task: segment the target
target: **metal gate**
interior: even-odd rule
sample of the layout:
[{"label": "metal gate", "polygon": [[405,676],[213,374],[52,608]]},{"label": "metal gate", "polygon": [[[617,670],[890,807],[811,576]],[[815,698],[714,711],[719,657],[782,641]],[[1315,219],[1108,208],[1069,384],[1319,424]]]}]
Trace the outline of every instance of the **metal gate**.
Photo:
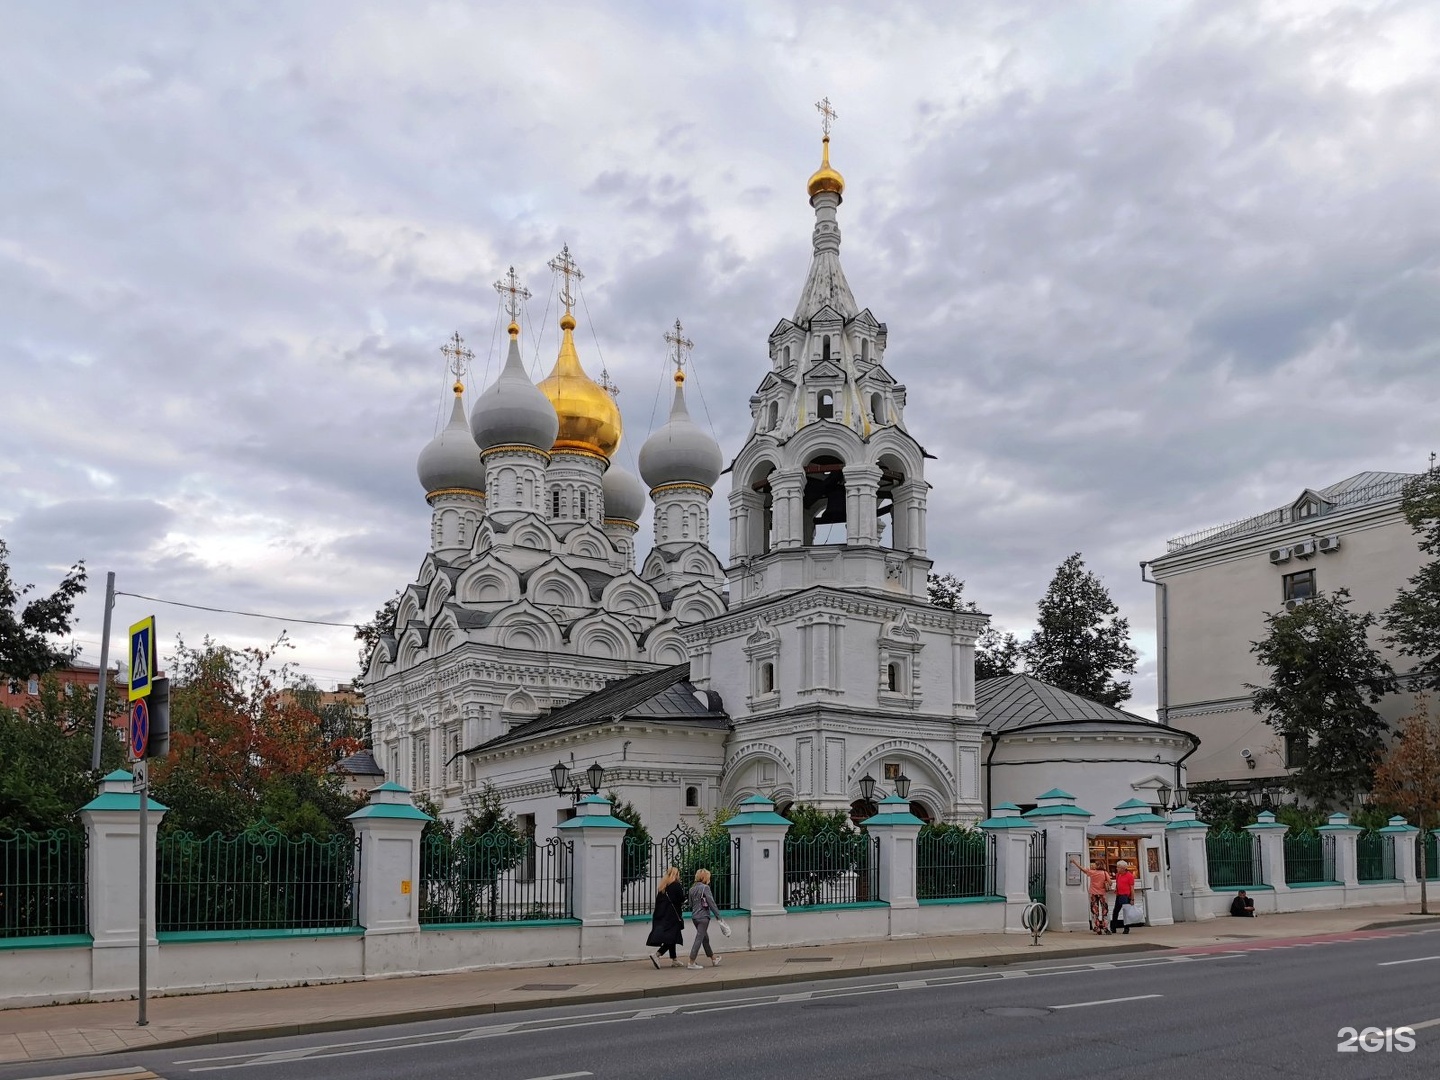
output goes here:
[{"label": "metal gate", "polygon": [[1031,902],[1043,904],[1046,902],[1046,833],[1038,832],[1031,836],[1030,843],[1028,882],[1028,891]]}]

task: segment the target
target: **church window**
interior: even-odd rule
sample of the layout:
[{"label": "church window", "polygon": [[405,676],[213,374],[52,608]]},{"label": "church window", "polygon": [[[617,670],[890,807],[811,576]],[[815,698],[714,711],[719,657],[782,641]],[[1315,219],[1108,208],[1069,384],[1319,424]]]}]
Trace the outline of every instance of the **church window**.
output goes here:
[{"label": "church window", "polygon": [[397,747],[391,749],[390,756],[390,769],[388,778],[390,782],[399,782],[400,768],[400,749]]},{"label": "church window", "polygon": [[870,356],[869,342],[868,339],[862,339],[860,347],[860,359],[863,361],[868,361]]},{"label": "church window", "polygon": [[825,335],[822,340],[822,359],[827,361],[831,359],[831,339],[829,335]]},{"label": "church window", "polygon": [[561,513],[561,495],[560,490],[556,489],[552,491],[551,517],[555,518],[559,518]]},{"label": "church window", "polygon": [[449,756],[451,760],[448,767],[449,781],[453,784],[462,783],[464,760],[460,755],[461,747],[461,734],[452,730],[449,739]]},{"label": "church window", "polygon": [[579,494],[579,514],[582,519],[588,517],[588,503],[587,492],[581,491]]},{"label": "church window", "polygon": [[834,419],[834,396],[831,390],[820,390],[817,395],[817,416],[822,419]]},{"label": "church window", "polygon": [[884,403],[883,395],[877,392],[871,395],[871,410],[873,421],[877,424],[882,424],[886,422],[885,418]]},{"label": "church window", "polygon": [[778,427],[779,416],[778,415],[779,405],[778,401],[772,401],[769,406],[768,415],[767,430],[772,431]]},{"label": "church window", "polygon": [[697,787],[693,786],[686,787],[685,798],[685,806],[691,808],[699,807],[699,792]]},{"label": "church window", "polygon": [[784,363],[787,367],[791,362],[792,355],[791,351],[791,347],[787,345],[784,348],[783,357]]},{"label": "church window", "polygon": [[901,676],[900,665],[895,662],[891,662],[887,667],[887,687],[890,692],[899,693],[900,691]]},{"label": "church window", "polygon": [[774,664],[770,662],[766,662],[761,665],[759,681],[759,692],[762,694],[769,694],[774,692],[775,688],[775,683]]}]

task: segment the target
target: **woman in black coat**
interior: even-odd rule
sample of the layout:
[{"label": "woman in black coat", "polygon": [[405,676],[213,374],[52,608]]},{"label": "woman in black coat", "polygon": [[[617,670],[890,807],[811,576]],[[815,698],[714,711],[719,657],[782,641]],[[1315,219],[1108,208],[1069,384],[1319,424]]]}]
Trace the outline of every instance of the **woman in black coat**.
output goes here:
[{"label": "woman in black coat", "polygon": [[684,925],[682,911],[685,900],[685,893],[680,883],[680,874],[678,868],[671,866],[666,872],[660,883],[655,902],[651,929],[646,944],[659,950],[649,958],[653,966],[659,970],[659,957],[668,952],[672,967],[685,967],[683,963],[678,960],[676,950],[682,943]]}]

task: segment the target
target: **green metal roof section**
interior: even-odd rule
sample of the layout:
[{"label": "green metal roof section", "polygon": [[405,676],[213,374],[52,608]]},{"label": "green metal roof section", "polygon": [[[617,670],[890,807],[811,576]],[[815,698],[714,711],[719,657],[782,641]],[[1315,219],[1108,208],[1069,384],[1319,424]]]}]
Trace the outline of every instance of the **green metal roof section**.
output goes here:
[{"label": "green metal roof section", "polygon": [[1052,789],[1038,796],[1036,800],[1045,799],[1064,799],[1075,800],[1075,796],[1058,788],[1052,788]]},{"label": "green metal roof section", "polygon": [[1288,826],[1277,821],[1273,812],[1269,811],[1261,811],[1257,817],[1256,823],[1243,827],[1247,831],[1287,830]]},{"label": "green metal roof section", "polygon": [[1209,829],[1209,824],[1194,818],[1190,819],[1169,820],[1166,825],[1166,830],[1203,829]]},{"label": "green metal roof section", "polygon": [[[140,806],[140,797],[138,793],[112,792],[101,793],[80,809],[84,811],[134,811],[138,813]],[[168,807],[152,799],[147,799],[147,807],[148,811],[168,811]],[[116,773],[105,779],[113,779]],[[127,778],[130,774],[120,774]]]},{"label": "green metal roof section", "polygon": [[579,815],[555,826],[559,829],[606,828],[612,828],[627,829],[631,827],[627,822],[608,814],[606,815]]},{"label": "green metal roof section", "polygon": [[347,816],[346,820],[383,819],[417,820],[429,822],[435,819],[412,805],[397,803],[371,803]]},{"label": "green metal roof section", "polygon": [[726,827],[730,829],[752,825],[783,825],[788,827],[793,824],[790,820],[772,811],[755,811],[737,814],[725,822]]},{"label": "green metal roof section", "polygon": [[1169,825],[1166,818],[1148,812],[1136,814],[1120,815],[1104,822],[1105,827],[1117,827],[1156,824]]},{"label": "green metal roof section", "polygon": [[389,781],[374,788],[372,792],[396,792],[410,795],[412,790],[394,781]]},{"label": "green metal roof section", "polygon": [[[1010,829],[1019,828],[1034,829],[1033,824],[1018,815],[1018,807],[1011,807],[1016,811],[1016,815],[996,816],[981,821],[978,827],[982,829]],[[997,811],[1003,807],[996,807]]]},{"label": "green metal roof section", "polygon": [[1131,798],[1115,807],[1116,810],[1136,809],[1148,812],[1151,804],[1146,803],[1136,798]]},{"label": "green metal roof section", "polygon": [[907,811],[902,813],[883,813],[877,814],[859,823],[866,828],[876,826],[880,827],[904,825],[923,826],[926,822]]},{"label": "green metal roof section", "polygon": [[1382,834],[1392,834],[1415,833],[1419,832],[1418,827],[1409,824],[1404,817],[1398,815],[1390,817],[1388,825],[1376,831]]},{"label": "green metal roof section", "polygon": [[102,782],[118,782],[129,783],[133,782],[133,774],[123,769],[116,769],[102,778]]}]

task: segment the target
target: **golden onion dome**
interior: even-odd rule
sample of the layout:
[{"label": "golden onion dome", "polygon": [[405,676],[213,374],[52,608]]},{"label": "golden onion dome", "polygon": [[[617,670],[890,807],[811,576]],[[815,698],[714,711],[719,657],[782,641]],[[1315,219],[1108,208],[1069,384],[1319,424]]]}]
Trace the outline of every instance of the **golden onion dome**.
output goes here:
[{"label": "golden onion dome", "polygon": [[808,193],[812,199],[821,192],[831,192],[843,197],[844,183],[843,176],[831,166],[829,159],[829,136],[825,135],[823,141],[822,162],[820,167],[808,180]]},{"label": "golden onion dome", "polygon": [[609,393],[587,376],[581,365],[572,339],[576,321],[568,311],[561,319],[562,341],[555,365],[550,375],[538,384],[538,388],[551,402],[560,421],[553,449],[590,452],[609,459],[616,449],[622,436],[622,423],[619,410]]}]

